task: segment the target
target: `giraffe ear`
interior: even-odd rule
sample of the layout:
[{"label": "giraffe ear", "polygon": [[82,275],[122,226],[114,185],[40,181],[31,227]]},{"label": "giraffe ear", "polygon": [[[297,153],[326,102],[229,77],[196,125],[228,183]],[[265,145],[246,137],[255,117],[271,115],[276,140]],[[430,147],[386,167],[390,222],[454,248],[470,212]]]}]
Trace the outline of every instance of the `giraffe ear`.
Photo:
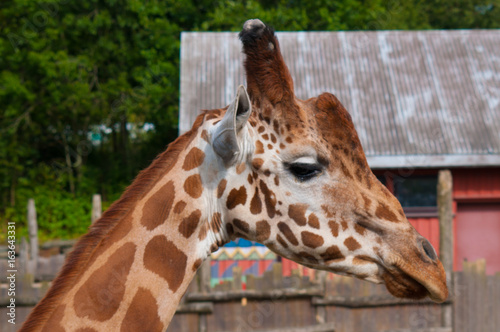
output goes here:
[{"label": "giraffe ear", "polygon": [[251,113],[251,102],[244,86],[240,85],[238,88],[235,100],[231,103],[226,112],[224,117],[218,124],[212,137],[212,145],[216,154],[220,156],[226,166],[230,166],[234,163],[237,156],[240,151],[240,132],[245,125]]}]

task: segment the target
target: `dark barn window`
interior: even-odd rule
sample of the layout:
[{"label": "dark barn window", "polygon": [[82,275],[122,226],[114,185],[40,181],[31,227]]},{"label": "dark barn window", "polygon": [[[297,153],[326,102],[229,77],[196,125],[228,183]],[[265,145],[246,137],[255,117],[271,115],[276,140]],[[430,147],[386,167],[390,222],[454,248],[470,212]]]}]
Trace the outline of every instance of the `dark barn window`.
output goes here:
[{"label": "dark barn window", "polygon": [[400,177],[395,176],[393,180],[394,182],[394,193],[404,208],[419,207],[437,207],[437,176],[422,176]]}]

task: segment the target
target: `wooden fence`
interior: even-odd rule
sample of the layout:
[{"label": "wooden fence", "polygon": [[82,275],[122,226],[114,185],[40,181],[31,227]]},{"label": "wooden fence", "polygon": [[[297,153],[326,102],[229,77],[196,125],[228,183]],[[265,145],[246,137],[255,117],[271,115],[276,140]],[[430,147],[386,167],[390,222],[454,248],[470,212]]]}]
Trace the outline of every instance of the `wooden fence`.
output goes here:
[{"label": "wooden fence", "polygon": [[[464,262],[464,271],[454,273],[450,299],[443,304],[436,304],[427,300],[417,301],[397,299],[388,294],[385,287],[346,277],[342,277],[320,272],[315,281],[299,275],[298,271],[294,271],[291,277],[282,277],[281,264],[276,264],[261,277],[246,276],[246,289],[242,290],[242,274],[240,268],[235,268],[233,280],[224,282],[212,288],[206,280],[210,262],[205,262],[186,293],[167,332],[218,331],[264,331],[268,332],[289,331],[339,331],[368,332],[373,331],[410,332],[423,331],[446,332],[455,331],[500,332],[500,274],[489,276],[485,274],[485,261],[481,260],[476,262]],[[49,285],[48,281],[36,282],[31,274],[25,274],[17,283],[16,301],[18,314],[16,327],[1,320],[0,331],[16,331],[30,310],[45,293]],[[0,293],[1,315],[5,318],[8,301],[6,289],[3,284]],[[446,317],[447,310],[452,310],[452,326]]]},{"label": "wooden fence", "polygon": [[485,260],[480,260],[476,262],[463,262],[463,271],[454,273],[454,290],[453,313],[454,331],[459,332],[467,332],[471,331],[478,332],[496,332],[500,331],[500,271],[492,276],[486,274],[486,264]]}]

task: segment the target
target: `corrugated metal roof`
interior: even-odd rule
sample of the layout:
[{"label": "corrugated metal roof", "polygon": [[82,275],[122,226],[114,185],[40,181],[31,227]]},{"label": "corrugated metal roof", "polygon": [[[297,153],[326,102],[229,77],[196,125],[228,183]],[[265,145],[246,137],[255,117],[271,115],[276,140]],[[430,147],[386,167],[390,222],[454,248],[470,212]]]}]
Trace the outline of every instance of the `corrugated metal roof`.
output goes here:
[{"label": "corrugated metal roof", "polygon": [[[450,30],[444,31],[315,32],[277,32],[282,52],[294,80],[296,95],[304,100],[326,91],[334,93],[351,114],[370,165],[375,168],[396,167],[428,167],[500,165],[500,30]],[[220,108],[230,103],[238,85],[245,83],[241,46],[236,33],[208,33],[182,33],[181,61],[180,132],[187,131],[201,109]]]}]

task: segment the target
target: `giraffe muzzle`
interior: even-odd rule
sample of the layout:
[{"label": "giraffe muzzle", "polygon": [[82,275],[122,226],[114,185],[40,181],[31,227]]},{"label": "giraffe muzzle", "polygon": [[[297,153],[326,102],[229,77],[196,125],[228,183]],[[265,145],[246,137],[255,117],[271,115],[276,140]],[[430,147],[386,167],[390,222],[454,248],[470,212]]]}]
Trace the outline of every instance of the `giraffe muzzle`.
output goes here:
[{"label": "giraffe muzzle", "polygon": [[428,297],[435,302],[442,303],[448,298],[448,289],[446,283],[446,275],[443,267],[437,256],[435,251],[430,243],[422,237],[416,244],[421,247],[419,253],[402,254],[406,257],[398,257],[393,260],[390,268],[386,269],[382,277],[386,286],[390,293],[397,297],[406,298],[420,299]]}]

